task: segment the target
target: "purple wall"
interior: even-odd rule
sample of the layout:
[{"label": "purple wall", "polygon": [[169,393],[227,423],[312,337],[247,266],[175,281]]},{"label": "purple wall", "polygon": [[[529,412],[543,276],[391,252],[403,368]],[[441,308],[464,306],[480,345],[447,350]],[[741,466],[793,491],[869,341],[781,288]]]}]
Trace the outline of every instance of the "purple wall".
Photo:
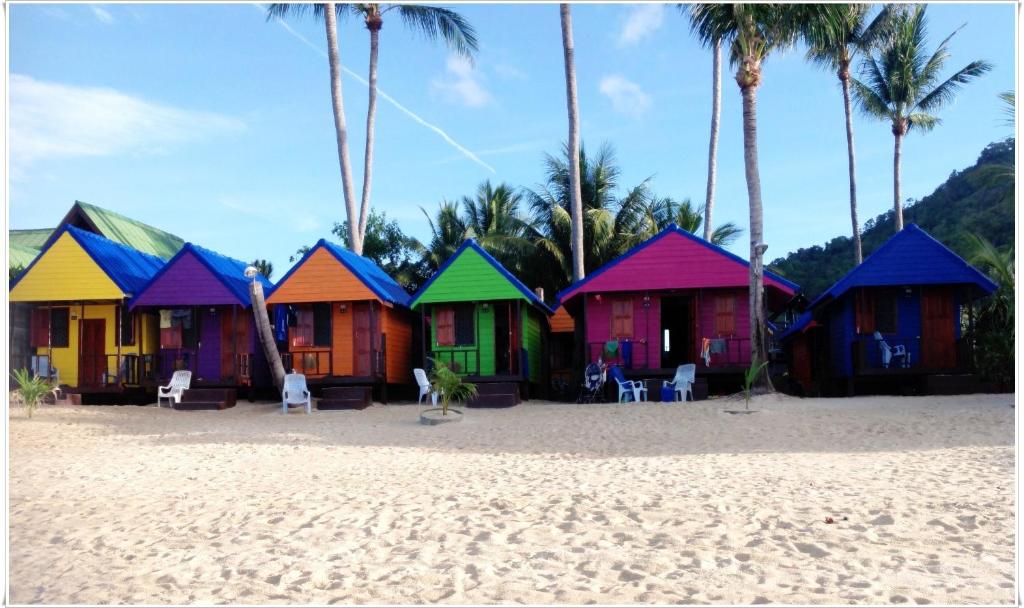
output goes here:
[{"label": "purple wall", "polygon": [[237,297],[228,290],[213,273],[189,251],[182,255],[153,282],[133,301],[132,306],[154,306],[165,307],[198,305],[239,304]]}]

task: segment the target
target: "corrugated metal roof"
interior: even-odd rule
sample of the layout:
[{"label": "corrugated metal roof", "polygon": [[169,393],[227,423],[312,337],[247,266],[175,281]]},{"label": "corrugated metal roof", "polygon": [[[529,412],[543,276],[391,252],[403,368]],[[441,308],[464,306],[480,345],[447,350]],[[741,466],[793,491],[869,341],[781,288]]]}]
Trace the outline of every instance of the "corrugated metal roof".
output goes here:
[{"label": "corrugated metal roof", "polygon": [[18,245],[34,249],[38,252],[45,244],[48,239],[52,234],[54,230],[53,228],[45,228],[41,229],[31,229],[9,230],[9,243],[12,245]]},{"label": "corrugated metal roof", "polygon": [[955,253],[915,224],[909,224],[812,302],[808,308],[813,309],[827,300],[838,298],[851,289],[858,287],[915,285],[966,284],[974,285],[985,293],[991,293],[997,289],[997,285],[985,275],[969,264]]},{"label": "corrugated metal roof", "polygon": [[[216,252],[187,242],[179,255],[190,249],[196,256],[239,300],[242,305],[249,305],[250,301],[249,292],[249,285],[250,279],[246,278],[244,273],[249,264],[240,260],[228,257]],[[271,289],[272,283],[261,274],[257,273],[257,277],[266,292]],[[174,261],[173,260],[167,264],[168,268]]]},{"label": "corrugated metal roof", "polygon": [[126,294],[139,293],[164,265],[164,259],[135,250],[122,244],[87,231],[70,226],[66,226],[62,229],[67,231]]},{"label": "corrugated metal roof", "polygon": [[125,216],[110,210],[76,200],[76,204],[95,225],[102,235],[109,239],[128,246],[142,252],[168,259],[175,255],[184,244],[184,240],[179,237],[134,219]]},{"label": "corrugated metal roof", "polygon": [[9,268],[15,268],[19,267],[24,268],[31,264],[33,260],[37,257],[39,250],[31,247],[22,245],[17,243],[11,242],[9,246]]},{"label": "corrugated metal roof", "polygon": [[410,298],[404,288],[372,261],[366,258],[325,240],[321,239],[318,244],[323,246],[384,301],[408,307]]}]

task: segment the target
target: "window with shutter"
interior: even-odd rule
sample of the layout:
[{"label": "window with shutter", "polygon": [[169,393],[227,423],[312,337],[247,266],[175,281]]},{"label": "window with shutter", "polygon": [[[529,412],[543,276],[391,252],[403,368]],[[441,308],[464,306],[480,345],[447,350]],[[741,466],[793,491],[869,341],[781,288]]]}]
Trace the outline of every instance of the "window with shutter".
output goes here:
[{"label": "window with shutter", "polygon": [[300,306],[296,308],[295,321],[295,325],[290,329],[291,347],[306,347],[314,345],[314,332],[315,320],[313,308],[310,306]]},{"label": "window with shutter", "polygon": [[897,322],[898,292],[891,290],[886,290],[874,294],[873,306],[874,330],[884,334],[893,334],[897,333]]},{"label": "window with shutter", "polygon": [[440,307],[435,310],[436,324],[436,342],[438,346],[451,346],[455,345],[455,309],[449,306],[444,307]]},{"label": "window with shutter", "polygon": [[716,337],[731,336],[735,334],[735,295],[716,295],[714,302],[714,328]]},{"label": "window with shutter", "polygon": [[454,307],[454,344],[457,346],[471,346],[475,344],[475,304],[462,304]]},{"label": "window with shutter", "polygon": [[49,343],[48,335],[50,319],[50,310],[41,308],[34,308],[31,313],[31,322],[30,339],[32,347],[47,347]]},{"label": "window with shutter", "polygon": [[855,293],[855,315],[856,333],[861,334],[873,334],[876,330],[874,301],[871,294],[866,289],[858,289]]},{"label": "window with shutter", "polygon": [[331,305],[328,303],[318,303],[313,305],[313,345],[321,347],[330,347],[331,343]]},{"label": "window with shutter", "polygon": [[160,349],[178,349],[182,347],[182,326],[180,325],[173,325],[170,327],[160,329]]},{"label": "window with shutter", "polygon": [[55,308],[50,310],[51,338],[51,346],[65,348],[69,346],[69,308]]},{"label": "window with shutter", "polygon": [[612,301],[612,315],[611,338],[616,339],[633,339],[633,303],[632,299],[621,299]]},{"label": "window with shutter", "polygon": [[118,338],[122,346],[131,345],[135,345],[134,328],[137,313],[131,312],[124,307],[118,307],[117,311],[120,328],[119,335],[115,337]]}]

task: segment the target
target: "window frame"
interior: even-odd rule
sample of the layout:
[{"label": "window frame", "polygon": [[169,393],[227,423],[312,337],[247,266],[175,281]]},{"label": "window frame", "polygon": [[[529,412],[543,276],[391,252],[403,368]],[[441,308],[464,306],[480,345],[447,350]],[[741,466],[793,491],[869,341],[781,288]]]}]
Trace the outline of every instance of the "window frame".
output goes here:
[{"label": "window frame", "polygon": [[[713,313],[713,325],[714,335],[716,338],[725,337],[732,337],[736,335],[736,294],[717,294],[714,296]],[[724,303],[728,303],[727,307]]]},{"label": "window frame", "polygon": [[[609,339],[621,340],[625,339],[632,340],[635,334],[635,303],[633,297],[621,297],[612,299],[610,311],[610,330]],[[627,314],[621,314],[624,310]]]},{"label": "window frame", "polygon": [[[895,335],[899,333],[899,291],[895,289],[879,289],[873,295],[876,297],[872,298],[873,306],[873,311],[874,331],[884,335]],[[889,322],[890,320],[884,316],[890,311],[884,311],[882,306],[878,305],[883,302],[891,303],[891,325],[884,325],[882,321]]]}]

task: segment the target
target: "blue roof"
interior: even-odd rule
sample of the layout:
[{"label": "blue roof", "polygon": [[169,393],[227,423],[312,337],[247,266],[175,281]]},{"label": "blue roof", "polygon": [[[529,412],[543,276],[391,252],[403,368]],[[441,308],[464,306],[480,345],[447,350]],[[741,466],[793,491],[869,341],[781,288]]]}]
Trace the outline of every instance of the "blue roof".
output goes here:
[{"label": "blue roof", "polygon": [[830,300],[838,298],[851,289],[859,287],[882,286],[956,284],[972,284],[988,295],[998,288],[993,281],[915,224],[909,224],[813,301],[808,308],[812,310]]},{"label": "blue roof", "polygon": [[[666,227],[662,231],[601,266],[590,274],[561,290],[556,294],[560,303],[564,294],[577,289],[591,280],[599,276],[633,255],[652,245],[669,234],[679,234],[692,241],[745,266],[749,267],[749,261],[719,246],[693,234],[681,228],[673,222]],[[765,267],[762,272],[766,278],[770,278],[790,288],[795,292],[800,290],[799,285],[769,270]]]},{"label": "blue roof", "polygon": [[472,249],[476,252],[495,269],[518,290],[523,294],[528,301],[538,306],[548,315],[554,314],[553,310],[543,302],[539,296],[527,287],[498,261],[485,250],[472,238],[468,238],[462,244],[439,268],[411,299],[414,303],[450,265],[467,249]]},{"label": "blue roof", "polygon": [[778,340],[784,340],[791,336],[804,330],[810,323],[813,319],[813,312],[810,310],[805,310],[794,322],[791,326],[786,329],[783,333],[778,336]]},{"label": "blue roof", "polygon": [[138,294],[165,264],[164,259],[138,251],[127,246],[70,225],[63,225],[49,240],[41,252],[29,266],[10,283],[11,289],[24,277],[63,234],[68,233],[125,294]]},{"label": "blue roof", "polygon": [[371,260],[321,238],[274,286],[268,295],[284,284],[287,280],[317,249],[322,247],[333,256],[355,276],[369,288],[382,301],[406,307],[409,306],[410,297],[403,287]]},{"label": "blue roof", "polygon": [[[172,268],[176,261],[188,252],[192,253],[225,287],[233,295],[238,299],[240,305],[247,307],[251,305],[249,293],[249,282],[244,273],[249,264],[188,242],[147,282],[143,289],[138,292],[133,299],[137,300],[148,287],[158,281],[165,272]],[[257,273],[256,277],[262,285],[265,291],[270,290],[274,285],[261,274]]]}]

